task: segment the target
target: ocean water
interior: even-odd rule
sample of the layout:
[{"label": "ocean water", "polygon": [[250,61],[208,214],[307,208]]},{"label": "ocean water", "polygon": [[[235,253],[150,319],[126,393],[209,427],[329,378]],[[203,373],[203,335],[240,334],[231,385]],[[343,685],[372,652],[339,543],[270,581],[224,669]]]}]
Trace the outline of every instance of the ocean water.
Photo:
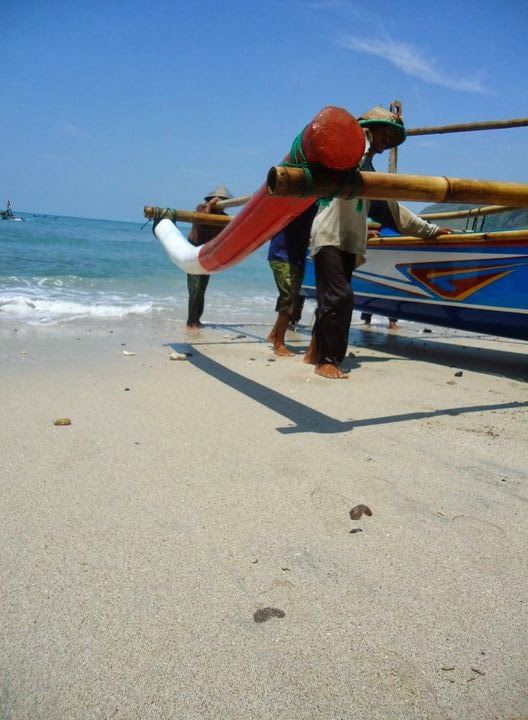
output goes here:
[{"label": "ocean water", "polygon": [[[152,224],[112,221],[18,213],[25,218],[24,222],[0,221],[0,322],[16,320],[18,324],[58,324],[87,319],[95,323],[110,319],[114,322],[135,317],[180,320],[185,324],[187,307],[186,275],[170,261],[159,242],[152,233]],[[240,264],[212,276],[206,295],[206,308],[202,320],[207,323],[269,323],[274,321],[274,309],[277,294],[272,274],[267,262],[267,243]],[[179,223],[180,228],[185,235],[191,227]]]},{"label": "ocean water", "polygon": [[[166,321],[184,328],[187,316],[188,295],[186,274],[172,263],[152,231],[152,224],[89,219],[16,212],[25,222],[0,221],[0,328],[12,325],[55,326],[67,327],[89,322],[92,329],[110,320],[114,327],[120,323],[144,323],[150,320]],[[268,242],[234,267],[212,275],[206,294],[205,310],[202,320],[206,324],[231,325],[271,325],[275,320],[276,287],[267,260]],[[307,299],[300,324],[309,328],[314,320],[315,301]],[[374,316],[371,324],[386,327],[387,318]],[[361,324],[360,312],[353,313],[353,324]],[[191,225],[177,223],[185,236]],[[414,328],[415,324],[400,320],[400,327]]]}]

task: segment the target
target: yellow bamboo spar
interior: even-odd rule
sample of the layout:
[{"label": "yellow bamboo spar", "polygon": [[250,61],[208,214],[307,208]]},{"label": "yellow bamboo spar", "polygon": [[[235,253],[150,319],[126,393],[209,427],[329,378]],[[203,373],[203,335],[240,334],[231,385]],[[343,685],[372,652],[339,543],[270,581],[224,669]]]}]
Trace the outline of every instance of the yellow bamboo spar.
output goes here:
[{"label": "yellow bamboo spar", "polygon": [[[218,226],[224,226],[228,224],[232,218],[231,216],[203,213],[152,206],[144,206],[144,217],[150,219],[156,220],[164,217],[176,221],[188,223],[198,223],[203,225]],[[215,206],[220,209],[242,206],[248,203],[252,195],[242,196],[218,201]]]},{"label": "yellow bamboo spar", "polygon": [[144,206],[144,217],[149,219],[156,220],[163,218],[171,219],[175,222],[196,223],[204,225],[221,226],[227,225],[233,218],[227,215],[219,215],[181,210],[152,206]]},{"label": "yellow bamboo spar", "polygon": [[371,199],[400,200],[444,203],[499,204],[507,206],[524,207],[528,206],[528,184],[442,177],[359,171],[354,172],[332,171],[319,167],[309,179],[302,168],[278,166],[270,169],[267,180],[268,193],[273,196],[284,197],[335,197],[346,198],[359,197]]},{"label": "yellow bamboo spar", "polygon": [[480,233],[455,233],[438,236],[434,238],[423,239],[412,236],[376,236],[368,240],[368,246],[413,245],[429,245],[433,242],[435,245],[445,243],[450,245],[457,244],[462,244],[466,247],[470,247],[472,243],[490,242],[495,241],[499,243],[510,242],[525,242],[527,234],[526,229],[521,230],[503,231],[496,231]]},{"label": "yellow bamboo spar", "polygon": [[241,197],[232,198],[224,200],[219,200],[214,206],[223,209],[231,207],[238,207],[247,204],[252,197],[252,195],[239,196]]},{"label": "yellow bamboo spar", "polygon": [[518,210],[522,210],[524,207],[507,207],[500,205],[493,205],[489,206],[483,206],[455,211],[449,211],[426,213],[419,214],[419,217],[427,220],[436,219],[444,219],[465,218],[477,216],[485,216]]},{"label": "yellow bamboo spar", "polygon": [[515,119],[495,121],[473,122],[448,125],[406,129],[406,136],[412,136],[434,134],[441,134],[457,132],[478,131],[486,130],[503,129],[515,127],[521,127],[528,126],[528,118],[515,118]]}]

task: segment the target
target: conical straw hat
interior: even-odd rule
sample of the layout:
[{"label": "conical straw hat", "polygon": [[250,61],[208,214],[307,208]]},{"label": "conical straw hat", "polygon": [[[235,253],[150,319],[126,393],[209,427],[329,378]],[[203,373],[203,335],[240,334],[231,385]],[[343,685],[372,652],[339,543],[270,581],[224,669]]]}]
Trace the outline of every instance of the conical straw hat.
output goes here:
[{"label": "conical straw hat", "polygon": [[403,122],[400,116],[380,106],[378,106],[361,115],[358,119],[359,124],[364,127],[375,127],[380,125],[392,129],[392,139],[389,147],[395,147],[404,142],[406,138],[406,134]]},{"label": "conical straw hat", "polygon": [[227,190],[226,186],[219,186],[207,194],[204,199],[207,201],[211,200],[213,197],[217,197],[221,199],[230,199],[234,196]]}]

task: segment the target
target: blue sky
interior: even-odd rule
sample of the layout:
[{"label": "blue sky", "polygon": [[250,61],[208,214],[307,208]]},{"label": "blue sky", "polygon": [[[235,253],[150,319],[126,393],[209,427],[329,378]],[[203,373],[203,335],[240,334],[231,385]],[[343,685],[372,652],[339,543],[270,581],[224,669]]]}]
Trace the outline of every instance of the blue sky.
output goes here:
[{"label": "blue sky", "polygon": [[[268,168],[281,160],[297,134],[323,106],[338,105],[357,116],[376,104],[388,107],[392,99],[401,99],[407,127],[527,117],[528,5],[525,0],[417,2],[379,0],[371,5],[349,0],[225,0],[221,3],[190,0],[70,1],[3,0],[0,75],[2,89],[0,172],[0,206],[10,197],[14,210],[142,222],[144,204],[192,209],[212,187],[225,183],[234,195],[250,194],[263,184]],[[528,182],[528,128],[515,129],[409,138],[399,153],[399,172]],[[387,169],[387,157],[377,157],[377,170]]]}]

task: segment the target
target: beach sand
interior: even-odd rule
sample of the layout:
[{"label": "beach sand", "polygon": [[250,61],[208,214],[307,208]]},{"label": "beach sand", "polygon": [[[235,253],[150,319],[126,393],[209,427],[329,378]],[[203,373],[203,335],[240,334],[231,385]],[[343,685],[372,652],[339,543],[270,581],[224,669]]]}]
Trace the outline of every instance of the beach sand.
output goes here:
[{"label": "beach sand", "polygon": [[[348,380],[323,380],[301,361],[309,331],[289,335],[295,358],[275,358],[265,338],[271,326],[211,326],[191,336],[174,324],[110,324],[60,327],[1,326],[0,343],[2,455],[0,580],[2,589],[0,717],[8,719],[217,719],[269,720],[427,718],[526,720],[528,716],[528,522],[528,374],[526,344],[447,331],[352,329]],[[349,511],[362,503],[372,512],[352,521]],[[190,353],[186,360],[170,360],[172,352]],[[71,418],[71,426],[53,425],[59,417]]]}]

